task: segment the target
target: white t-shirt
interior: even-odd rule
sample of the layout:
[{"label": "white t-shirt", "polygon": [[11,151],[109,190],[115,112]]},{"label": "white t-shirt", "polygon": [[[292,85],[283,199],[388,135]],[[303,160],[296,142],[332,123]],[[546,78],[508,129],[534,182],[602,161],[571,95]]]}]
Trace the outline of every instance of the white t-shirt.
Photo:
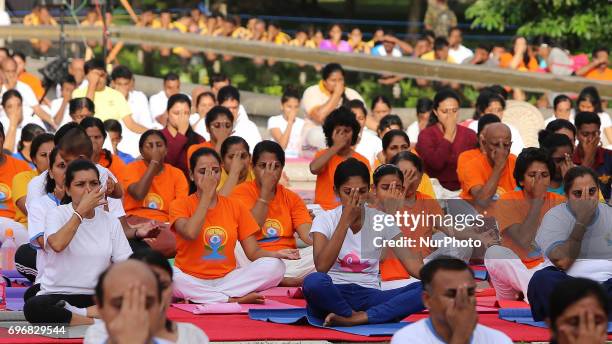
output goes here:
[{"label": "white t-shirt", "polygon": [[401,51],[398,47],[394,47],[392,50],[391,55],[389,55],[384,47],[384,45],[380,44],[372,49],[371,54],[371,55],[376,56],[381,56],[385,57],[387,56],[398,57],[402,57],[403,55]]},{"label": "white t-shirt", "polygon": [[407,134],[409,138],[411,145],[417,144],[418,140],[418,136],[420,132],[420,127],[419,129],[418,121],[415,121],[409,125],[406,131]]},{"label": "white t-shirt", "polygon": [[95,208],[95,216],[91,219],[84,218],[72,239],[66,248],[60,252],[56,252],[48,246],[48,238],[59,231],[62,226],[66,224],[73,215],[73,205],[71,204],[61,205],[51,211],[47,217],[44,235],[46,254],[45,272],[41,279],[41,289],[38,295],[53,294],[84,294],[89,295],[94,294],[94,289],[100,274],[112,263],[128,259],[132,252],[119,220],[99,208]]},{"label": "white t-shirt", "polygon": [[10,26],[11,24],[11,20],[9,15],[8,12],[4,11],[0,11],[0,26]]},{"label": "white t-shirt", "polygon": [[149,98],[150,113],[152,122],[156,122],[156,117],[164,113],[167,109],[167,104],[168,98],[166,95],[164,90],[161,91],[153,95]]},{"label": "white t-shirt", "polygon": [[[61,107],[61,106],[63,102],[63,97],[62,97],[52,100],[50,106],[42,105],[43,109],[48,112],[51,117],[55,118],[57,113]],[[66,104],[66,105],[62,119],[62,121],[58,127],[58,128],[72,121],[72,118],[70,117],[69,110],[69,104]]]},{"label": "white t-shirt", "polygon": [[[30,214],[31,210],[31,204],[36,198],[44,196],[47,194],[45,190],[46,180],[49,171],[43,171],[41,174],[33,178],[28,184],[26,199],[26,208]],[[121,199],[107,197],[109,213],[115,217],[118,218],[126,215]],[[109,176],[113,181],[117,182],[117,178],[106,168],[98,164],[95,164],[100,174],[100,182],[105,185]]]},{"label": "white t-shirt", "polygon": [[[320,106],[324,104],[330,97],[332,95],[321,90],[319,84],[316,84],[309,87],[304,91],[302,99],[301,105],[308,119],[309,114],[315,106]],[[350,100],[356,99],[361,100],[365,105],[365,102],[359,93],[353,89],[346,87],[345,92],[346,97]]]},{"label": "white t-shirt", "polygon": [[[570,276],[587,278],[600,282],[606,281],[612,277],[612,208],[599,202],[594,221],[588,227],[583,237],[580,252],[576,260],[567,272]],[[545,215],[539,228],[535,239],[537,244],[544,253],[546,266],[553,265],[548,258],[548,254],[556,247],[568,239],[576,222],[575,218],[571,212],[567,203],[563,203],[549,210]]]},{"label": "white t-shirt", "polygon": [[[373,225],[374,217],[384,216],[385,214],[373,208],[365,206],[364,222],[360,231],[355,234],[349,227],[338,257],[328,272],[334,284],[349,284],[354,283],[364,287],[380,289],[379,264],[383,248],[374,246],[374,240],[377,236],[389,241],[402,232],[395,226],[386,227],[381,231],[375,231]],[[342,215],[342,205],[337,208],[323,212],[314,218],[310,233],[320,233],[330,240]]]},{"label": "white t-shirt", "polygon": [[[395,333],[391,340],[391,344],[402,344],[406,343],[421,344],[446,344],[436,333],[431,322],[430,318],[425,318],[406,326]],[[509,344],[513,343],[509,337],[500,331],[478,324],[477,324],[472,335],[470,344]]]},{"label": "white t-shirt", "polygon": [[190,116],[189,120],[193,130],[198,134],[203,137],[208,141],[210,141],[210,135],[207,130],[205,120],[205,118],[200,119],[200,115],[197,113],[195,113]]},{"label": "white t-shirt", "polygon": [[251,154],[256,144],[262,141],[262,138],[258,128],[255,123],[250,120],[246,111],[242,104],[240,104],[238,112],[238,118],[234,122],[234,130],[232,135],[242,137],[248,143]]},{"label": "white t-shirt", "polygon": [[[551,122],[557,119],[554,115],[550,117],[546,119],[545,118],[544,124],[544,128]],[[574,124],[574,122],[575,116],[573,112],[572,114],[571,112],[569,121],[573,124]]]},{"label": "white t-shirt", "polygon": [[37,241],[39,237],[44,236],[44,232],[46,227],[47,214],[60,205],[60,200],[55,199],[55,196],[49,194],[36,198],[31,204],[31,211],[28,212],[28,235],[30,239],[30,244],[37,249],[36,258],[36,268],[37,274],[35,283],[40,283],[40,279],[42,278],[46,261],[46,251],[41,249]]},{"label": "white t-shirt", "polygon": [[[15,145],[12,152],[17,152],[18,143],[21,137],[21,132],[24,126],[31,123],[36,124],[45,129],[45,126],[43,122],[38,116],[32,115],[31,111],[30,114],[26,116],[24,112],[23,118],[20,124],[16,127]],[[6,138],[9,127],[10,121],[4,110],[0,110],[0,123],[2,123],[4,130],[4,134]]]},{"label": "white t-shirt", "polygon": [[127,101],[130,108],[132,112],[132,119],[137,123],[149,129],[160,129],[163,127],[159,123],[152,121],[152,117],[150,111],[149,102],[145,94],[140,91],[134,90],[129,92]]},{"label": "white t-shirt", "polygon": [[[209,339],[205,333],[198,327],[190,323],[176,322],[178,337],[175,344],[209,344]],[[105,323],[103,322],[97,322],[88,328],[85,335],[83,343],[86,344],[98,344],[105,343],[108,339],[108,335]],[[171,343],[163,339],[155,338],[155,343],[162,344]]]},{"label": "white t-shirt", "polygon": [[[298,158],[300,154],[302,144],[301,141],[302,130],[304,125],[304,119],[296,117],[290,134],[289,140],[285,149],[285,154],[287,158]],[[284,133],[288,125],[288,121],[282,115],[273,116],[268,119],[267,128],[269,132],[271,129],[276,128],[280,129],[281,133]]]},{"label": "white t-shirt", "polygon": [[449,46],[449,49],[448,53],[455,62],[455,63],[460,64],[464,61],[473,57],[473,52],[468,48],[460,44],[456,49],[450,48]]},{"label": "white t-shirt", "polygon": [[[33,107],[38,106],[39,102],[35,94],[30,86],[18,80],[14,89],[18,91],[22,97],[23,114],[24,118],[30,116],[34,113],[33,111]],[[2,85],[0,93],[0,98],[7,90],[6,85]]]},{"label": "white t-shirt", "polygon": [[[508,126],[511,132],[512,140],[512,145],[510,151],[513,154],[517,156],[520,154],[525,146],[521,135],[517,128],[512,125],[513,124],[505,123]],[[473,130],[476,134],[478,130],[478,121],[474,120],[469,124],[469,128]]]},{"label": "white t-shirt", "polygon": [[359,141],[355,149],[356,152],[367,158],[369,162],[371,167],[374,167],[376,159],[376,155],[383,150],[382,144],[382,140],[378,136],[374,135],[371,131],[362,130],[361,136]]}]

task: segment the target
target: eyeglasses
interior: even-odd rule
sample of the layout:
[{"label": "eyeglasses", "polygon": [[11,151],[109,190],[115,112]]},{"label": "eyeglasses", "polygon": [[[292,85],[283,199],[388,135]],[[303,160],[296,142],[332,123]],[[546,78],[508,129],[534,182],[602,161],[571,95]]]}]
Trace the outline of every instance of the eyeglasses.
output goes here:
[{"label": "eyeglasses", "polygon": [[214,128],[218,129],[224,127],[227,129],[231,128],[232,127],[232,123],[230,122],[215,122],[210,125]]}]

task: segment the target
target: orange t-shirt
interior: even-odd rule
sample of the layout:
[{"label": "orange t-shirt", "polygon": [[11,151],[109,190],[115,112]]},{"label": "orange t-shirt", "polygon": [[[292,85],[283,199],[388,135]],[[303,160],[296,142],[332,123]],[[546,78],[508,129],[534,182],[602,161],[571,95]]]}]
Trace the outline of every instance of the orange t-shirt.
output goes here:
[{"label": "orange t-shirt", "polygon": [[[462,199],[471,200],[473,198],[469,191],[474,187],[479,186],[484,186],[493,173],[493,169],[489,163],[485,153],[478,152],[478,154],[474,154],[474,157],[468,161],[460,168],[458,164],[457,174],[462,188],[460,196]],[[513,176],[516,160],[516,156],[510,154],[500,177],[497,189],[496,194],[500,196],[504,193],[514,191],[516,187],[516,183]]]},{"label": "orange t-shirt", "polygon": [[[536,246],[533,246],[528,249],[515,243],[509,235],[504,235],[504,232],[512,225],[521,223],[527,218],[530,207],[529,201],[525,197],[524,190],[519,190],[503,194],[495,203],[492,209],[492,213],[496,220],[499,228],[502,239],[502,245],[511,249],[519,256],[526,267],[530,269],[538,265],[543,261],[542,254]],[[547,192],[538,219],[538,227],[531,229],[535,232],[538,230],[539,224],[546,213],[552,208],[565,201],[565,197],[552,192]]]},{"label": "orange t-shirt", "polygon": [[5,161],[0,166],[0,217],[4,217],[14,219],[15,215],[15,207],[12,198],[12,187],[13,177],[17,174],[24,171],[30,171],[31,169],[29,165],[24,161],[15,158],[7,154],[3,154]]},{"label": "orange t-shirt", "polygon": [[[437,201],[431,197],[417,191],[415,204],[411,207],[405,207],[400,210],[401,215],[405,212],[412,214],[424,216],[431,214],[444,216],[444,213]],[[387,256],[380,264],[381,280],[388,281],[411,278],[401,263],[394,255],[392,250],[387,250]],[[429,222],[429,226],[422,226],[428,222],[420,221],[414,229],[403,226],[399,226],[405,236],[416,240],[417,248],[410,248],[424,257],[428,256],[433,251],[428,247],[419,247],[420,242],[420,238],[430,238],[434,232],[433,221]]]},{"label": "orange t-shirt", "polygon": [[186,157],[187,159],[186,164],[189,169],[190,167],[190,159],[193,153],[199,149],[202,148],[209,148],[213,149],[215,148],[213,144],[209,141],[201,143],[192,145],[188,147]]},{"label": "orange t-shirt", "polygon": [[130,196],[127,190],[130,185],[139,181],[146,172],[147,166],[143,160],[139,160],[133,162],[128,165],[125,171],[124,190],[125,188],[124,206],[127,214],[157,220],[163,222],[168,222],[169,218],[169,209],[171,202],[175,199],[188,196],[189,192],[189,185],[182,171],[170,165],[165,163],[162,172],[154,177],[150,187],[144,199],[139,201]]},{"label": "orange t-shirt", "polygon": [[[325,210],[330,210],[336,208],[340,203],[334,192],[334,174],[338,165],[350,157],[345,158],[335,154],[328,162],[327,164],[317,176],[315,190],[315,196],[314,203],[318,204]],[[350,156],[357,159],[365,164],[370,169],[369,161],[364,157],[353,150]],[[318,158],[328,150],[327,148],[316,153],[314,159]]]},{"label": "orange t-shirt", "polygon": [[[525,64],[523,60],[521,60],[517,68],[516,69],[520,71],[529,71],[533,72],[538,70],[539,67],[536,59],[532,58],[530,58],[526,67]],[[513,54],[506,52],[500,56],[500,61],[499,66],[503,68],[510,68],[510,62],[511,62],[513,58]]]},{"label": "orange t-shirt", "polygon": [[18,80],[30,86],[36,97],[39,102],[44,95],[45,91],[43,86],[41,80],[34,75],[28,72],[23,72],[23,73],[19,75]]},{"label": "orange t-shirt", "polygon": [[[177,233],[176,237],[177,251],[175,258],[175,266],[185,273],[200,279],[216,279],[224,276],[236,268],[236,260],[234,252],[237,240],[243,240],[259,232],[259,227],[247,208],[238,201],[219,195],[218,194],[216,207],[208,210],[198,239],[192,240],[187,240]],[[192,195],[174,200],[170,206],[170,222],[172,227],[175,232],[174,223],[181,218],[189,219],[195,212],[199,203],[199,199],[196,193]]]},{"label": "orange t-shirt", "polygon": [[585,75],[585,78],[595,80],[612,81],[612,69],[608,68],[607,67],[603,73],[602,73],[596,68],[595,68],[591,70]]},{"label": "orange t-shirt", "polygon": [[[290,248],[296,248],[296,243],[294,235],[296,228],[303,224],[308,224],[312,223],[312,219],[303,201],[297,194],[281,185],[277,184],[275,196],[268,205],[268,213],[264,224],[257,236],[259,246],[267,250],[274,251]],[[260,191],[255,181],[251,181],[242,183],[235,187],[230,197],[238,201],[250,209],[254,207],[260,195]]]},{"label": "orange t-shirt", "polygon": [[112,161],[112,165],[107,159],[105,154],[101,152],[98,164],[110,170],[120,183],[124,183],[124,181],[127,177],[126,172],[127,166],[119,156],[113,154],[111,155]]}]

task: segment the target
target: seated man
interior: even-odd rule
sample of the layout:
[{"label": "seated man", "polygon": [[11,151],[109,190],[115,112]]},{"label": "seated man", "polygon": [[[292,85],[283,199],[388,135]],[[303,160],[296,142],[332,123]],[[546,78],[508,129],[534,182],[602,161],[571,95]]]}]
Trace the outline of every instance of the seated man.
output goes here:
[{"label": "seated man", "polygon": [[516,157],[510,153],[511,141],[512,139],[510,130],[505,124],[499,123],[492,123],[484,129],[482,144],[483,151],[476,155],[464,166],[465,170],[457,170],[462,189],[461,198],[467,200],[471,200],[477,206],[483,208],[487,208],[490,202],[497,199],[504,193],[512,191],[516,188],[516,183],[512,175],[514,170]]},{"label": "seated man", "polygon": [[152,122],[154,128],[159,129],[163,128],[166,124],[168,115],[166,111],[168,100],[173,95],[181,92],[181,88],[180,79],[178,75],[174,73],[167,73],[163,79],[163,89],[159,92],[151,96],[149,100],[150,112],[150,122]]},{"label": "seated man", "polygon": [[226,86],[220,89],[217,95],[217,100],[218,104],[227,108],[231,111],[234,119],[234,127],[233,135],[241,137],[247,142],[249,147],[254,148],[254,146],[262,140],[259,130],[255,124],[249,119],[246,111],[240,103],[240,94],[237,88],[231,86]]},{"label": "seated man", "polygon": [[564,179],[564,186],[568,202],[554,207],[544,216],[536,237],[536,244],[544,251],[546,268],[536,272],[531,279],[528,286],[528,295],[534,320],[539,321],[546,319],[550,313],[551,308],[549,302],[551,293],[559,283],[578,277],[582,277],[592,279],[602,284],[609,297],[612,296],[612,256],[610,232],[612,225],[612,208],[598,201],[598,186],[596,173],[589,168],[578,166],[569,170]]},{"label": "seated man", "polygon": [[476,311],[475,282],[473,273],[466,263],[458,259],[447,257],[440,257],[428,263],[422,268],[420,274],[423,287],[423,301],[429,312],[429,317],[411,324],[396,332],[391,341],[392,344],[409,343],[462,343],[483,344],[493,343],[497,344],[512,343],[511,339],[501,332],[478,324],[478,315]]},{"label": "seated man", "polygon": [[502,237],[501,245],[495,245],[488,248],[485,254],[485,265],[491,277],[491,283],[495,289],[498,300],[518,300],[520,292],[526,297],[529,280],[534,273],[543,267],[543,261],[541,253],[534,242],[537,230],[543,217],[550,209],[564,201],[565,197],[547,191],[555,171],[554,164],[547,151],[542,148],[526,148],[517,158],[514,175],[517,184],[521,190],[504,193],[491,209],[497,221]]}]

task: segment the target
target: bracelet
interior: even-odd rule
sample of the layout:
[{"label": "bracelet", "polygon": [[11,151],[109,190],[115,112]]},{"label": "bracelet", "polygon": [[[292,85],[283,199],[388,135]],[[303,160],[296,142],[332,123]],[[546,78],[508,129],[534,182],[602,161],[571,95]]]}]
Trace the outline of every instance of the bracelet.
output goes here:
[{"label": "bracelet", "polygon": [[258,201],[260,201],[265,204],[269,204],[269,201],[266,200],[260,197],[259,199],[258,197]]},{"label": "bracelet", "polygon": [[77,216],[81,223],[83,222],[83,218],[74,208],[73,210],[73,214]]},{"label": "bracelet", "polygon": [[584,228],[588,228],[586,227],[588,226],[580,222],[576,221],[575,224],[575,226],[579,226]]}]

